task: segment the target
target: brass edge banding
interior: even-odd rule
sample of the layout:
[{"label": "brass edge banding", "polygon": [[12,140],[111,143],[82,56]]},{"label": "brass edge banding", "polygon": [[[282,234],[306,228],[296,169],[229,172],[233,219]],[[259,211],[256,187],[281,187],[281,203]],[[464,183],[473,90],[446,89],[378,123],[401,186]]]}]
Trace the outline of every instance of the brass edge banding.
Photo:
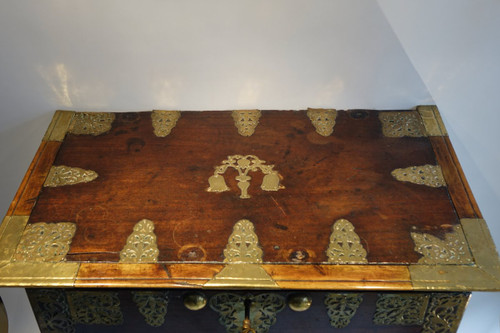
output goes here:
[{"label": "brass edge banding", "polygon": [[437,106],[433,105],[427,105],[423,106],[418,106],[417,109],[422,119],[426,131],[428,136],[448,136],[448,134],[443,121],[438,110]]},{"label": "brass edge banding", "polygon": [[66,262],[56,263],[20,262],[17,262],[15,263],[10,263],[0,268],[0,286],[5,287],[73,287],[81,263]]},{"label": "brass edge banding", "polygon": [[48,128],[42,140],[43,141],[63,141],[72,120],[73,116],[76,113],[73,111],[61,111],[56,111]]},{"label": "brass edge banding", "polygon": [[[0,243],[2,247],[0,251],[0,264],[4,264],[10,262],[14,254],[22,236],[24,230],[28,222],[29,216],[6,216],[3,221],[0,227]],[[0,277],[2,276],[0,273]]]}]

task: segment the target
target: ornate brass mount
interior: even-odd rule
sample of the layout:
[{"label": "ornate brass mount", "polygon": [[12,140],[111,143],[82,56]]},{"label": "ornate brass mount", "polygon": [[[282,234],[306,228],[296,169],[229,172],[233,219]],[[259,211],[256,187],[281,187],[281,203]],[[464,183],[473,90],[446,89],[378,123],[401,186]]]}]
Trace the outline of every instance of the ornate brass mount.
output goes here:
[{"label": "ornate brass mount", "polygon": [[261,112],[258,110],[236,110],[232,112],[232,116],[236,127],[238,129],[238,133],[243,136],[251,136],[254,132],[259,122],[259,118],[261,117]]},{"label": "ornate brass mount", "polygon": [[284,188],[284,187],[280,185],[280,177],[277,171],[273,170],[274,165],[264,165],[265,161],[261,160],[256,156],[252,155],[232,155],[223,161],[221,165],[215,167],[214,175],[209,178],[209,185],[208,192],[223,192],[229,190],[222,175],[230,168],[237,170],[238,174],[235,178],[238,182],[237,184],[241,191],[240,199],[249,198],[248,190],[251,178],[248,174],[250,171],[254,172],[260,170],[265,175],[260,188],[265,191],[277,191]]}]

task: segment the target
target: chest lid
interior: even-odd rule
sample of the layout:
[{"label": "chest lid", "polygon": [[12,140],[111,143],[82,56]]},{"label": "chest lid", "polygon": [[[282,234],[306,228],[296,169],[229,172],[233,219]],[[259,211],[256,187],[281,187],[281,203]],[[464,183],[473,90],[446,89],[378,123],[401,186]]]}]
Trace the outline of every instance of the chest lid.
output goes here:
[{"label": "chest lid", "polygon": [[492,240],[466,182],[436,107],[426,106],[413,111],[337,110],[313,109],[298,111],[263,111],[253,110],[190,112],[164,111],[124,113],[97,113],[57,111],[51,124],[0,229],[1,243],[6,246],[0,257],[0,285],[24,286],[230,288],[448,290],[500,290],[500,265]]}]

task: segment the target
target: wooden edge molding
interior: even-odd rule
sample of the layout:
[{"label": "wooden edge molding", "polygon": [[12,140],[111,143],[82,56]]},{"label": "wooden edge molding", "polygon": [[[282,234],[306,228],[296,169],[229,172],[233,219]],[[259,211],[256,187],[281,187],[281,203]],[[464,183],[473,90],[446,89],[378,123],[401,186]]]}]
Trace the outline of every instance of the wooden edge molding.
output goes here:
[{"label": "wooden edge molding", "polygon": [[56,111],[48,128],[42,140],[43,141],[59,141],[59,142],[63,141],[66,134],[68,130],[73,117],[75,113],[74,111],[65,111],[59,110]]},{"label": "wooden edge molding", "polygon": [[500,261],[492,238],[484,220],[480,219],[461,219],[461,224],[466,238],[475,261],[475,265],[410,265],[409,269],[414,290],[420,291],[427,290],[456,291],[500,291]]},{"label": "wooden edge molding", "polygon": [[421,117],[426,131],[428,136],[447,136],[448,134],[441,116],[437,106],[433,105],[424,105],[422,106],[417,106],[417,110]]}]

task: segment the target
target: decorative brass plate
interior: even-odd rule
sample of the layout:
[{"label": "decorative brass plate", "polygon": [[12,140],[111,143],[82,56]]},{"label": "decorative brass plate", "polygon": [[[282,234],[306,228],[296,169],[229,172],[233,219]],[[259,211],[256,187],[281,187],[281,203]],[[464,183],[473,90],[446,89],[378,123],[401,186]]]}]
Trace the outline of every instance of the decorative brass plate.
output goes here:
[{"label": "decorative brass plate", "polygon": [[256,156],[252,155],[232,155],[223,161],[221,165],[215,167],[214,175],[209,178],[209,185],[208,192],[223,192],[229,190],[222,175],[230,168],[237,170],[238,174],[236,177],[241,193],[240,198],[250,198],[248,191],[250,184],[251,177],[247,174],[251,171],[252,172],[260,171],[265,175],[262,182],[261,189],[265,191],[277,191],[285,187],[280,186],[280,177],[278,173],[273,170],[274,165],[264,165],[265,161],[261,160]]},{"label": "decorative brass plate", "polygon": [[118,297],[118,293],[111,291],[93,291],[69,290],[66,292],[68,300],[71,315],[74,322],[89,325],[94,325],[98,324],[103,325],[121,325],[123,322],[123,315],[120,308],[120,301]]},{"label": "decorative brass plate", "polygon": [[126,244],[120,253],[120,263],[152,263],[157,262],[159,253],[156,242],[156,236],[154,232],[154,223],[148,219],[143,219],[134,226],[133,231],[129,236]]},{"label": "decorative brass plate", "polygon": [[425,127],[428,136],[446,136],[448,135],[442,119],[440,115],[439,111],[437,107],[433,105],[429,105],[427,106],[421,106],[417,107],[417,111],[418,111],[421,117]]},{"label": "decorative brass plate", "polygon": [[382,129],[384,136],[389,137],[421,137],[426,136],[425,128],[422,122],[422,120],[418,112],[412,111],[408,111],[404,112],[379,112],[379,118],[382,124]]},{"label": "decorative brass plate", "polygon": [[52,288],[54,289],[33,289],[29,291],[30,300],[36,314],[38,323],[42,332],[51,332],[72,333],[76,332],[74,320],[71,317],[65,291],[61,289]]},{"label": "decorative brass plate", "polygon": [[412,166],[412,167],[396,169],[391,172],[391,175],[396,179],[400,181],[414,183],[414,184],[423,185],[436,188],[446,186],[446,184],[440,165],[430,165],[426,165],[418,166]]},{"label": "decorative brass plate", "polygon": [[170,134],[171,131],[175,126],[177,122],[181,115],[181,112],[177,111],[166,111],[154,110],[151,115],[153,128],[154,128],[154,134],[159,137],[164,137]]},{"label": "decorative brass plate", "polygon": [[429,294],[419,294],[401,293],[399,294],[379,294],[376,305],[376,311],[373,320],[374,324],[379,325],[400,325],[404,326],[419,325],[423,323],[425,314],[429,300]]},{"label": "decorative brass plate", "polygon": [[313,125],[316,129],[317,133],[323,136],[328,136],[333,133],[333,129],[335,125],[335,121],[337,116],[337,113],[335,109],[314,109],[308,108],[307,114]]},{"label": "decorative brass plate", "polygon": [[55,187],[69,185],[73,185],[81,183],[85,183],[90,182],[96,179],[98,175],[95,171],[91,170],[87,170],[75,167],[70,167],[62,165],[60,166],[52,166],[47,177],[43,186],[48,187]]},{"label": "decorative brass plate", "polygon": [[468,302],[469,294],[461,293],[437,293],[432,295],[424,322],[422,333],[439,333],[456,332],[467,303]]},{"label": "decorative brass plate", "polygon": [[339,294],[335,293],[330,293],[326,295],[324,302],[327,309],[327,313],[330,320],[331,326],[338,328],[342,328],[347,327],[350,323],[356,312],[363,300],[362,296],[360,294],[352,293],[343,293]]},{"label": "decorative brass plate", "polygon": [[69,128],[69,133],[80,135],[91,135],[95,136],[103,134],[109,131],[116,116],[112,113],[103,113],[99,112],[93,113],[79,112],[74,114],[72,121]]},{"label": "decorative brass plate", "polygon": [[259,122],[259,118],[261,117],[261,112],[258,110],[236,110],[232,112],[232,116],[236,127],[238,129],[238,133],[243,136],[251,136],[254,132]]},{"label": "decorative brass plate", "polygon": [[168,292],[156,291],[132,291],[133,301],[137,304],[139,311],[144,317],[147,324],[154,327],[159,327],[163,325],[165,321],[165,317],[167,313],[167,308],[169,299],[168,296]]},{"label": "decorative brass plate", "polygon": [[361,244],[359,236],[355,233],[353,224],[344,218],[336,221],[332,227],[332,232],[330,238],[330,244],[326,252],[329,263],[342,264],[349,264],[366,263],[367,261],[366,257],[367,253]]}]

